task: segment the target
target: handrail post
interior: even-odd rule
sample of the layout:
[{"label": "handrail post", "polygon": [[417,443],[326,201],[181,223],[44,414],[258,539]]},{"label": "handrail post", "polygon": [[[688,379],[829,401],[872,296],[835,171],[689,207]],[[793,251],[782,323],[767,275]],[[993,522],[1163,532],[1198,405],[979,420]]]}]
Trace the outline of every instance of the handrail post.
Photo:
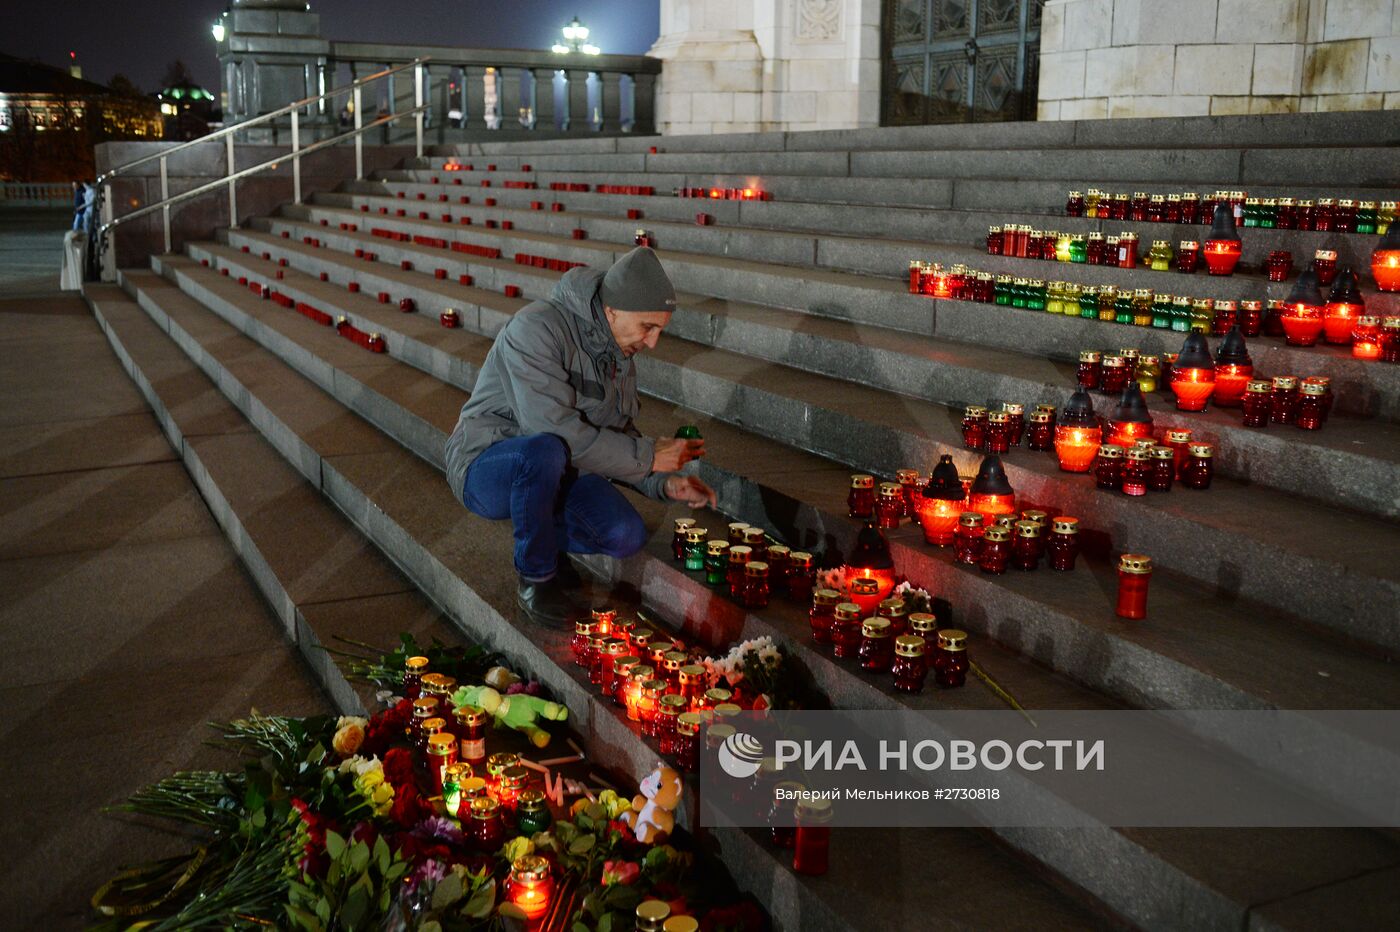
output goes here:
[{"label": "handrail post", "polygon": [[225,136],[227,172],[228,172],[229,228],[235,230],[238,226],[236,191],[236,180],[233,176],[235,172],[235,161],[234,138],[231,134]]},{"label": "handrail post", "polygon": [[169,191],[167,159],[163,154],[159,160],[159,171],[161,195],[161,199],[164,204],[162,211],[164,246],[165,253],[169,254],[172,250],[171,219],[171,212],[169,202]]},{"label": "handrail post", "polygon": [[353,101],[355,134],[355,162],[356,180],[363,180],[364,175],[363,162],[363,137],[362,92],[361,85],[356,83],[353,90]]},{"label": "handrail post", "polygon": [[294,203],[301,203],[302,199],[301,184],[301,176],[299,134],[299,111],[295,110],[291,114],[291,142]]},{"label": "handrail post", "polygon": [[424,65],[420,62],[414,66],[414,82],[415,130],[416,157],[421,159],[423,155],[424,115],[423,109],[424,97]]}]

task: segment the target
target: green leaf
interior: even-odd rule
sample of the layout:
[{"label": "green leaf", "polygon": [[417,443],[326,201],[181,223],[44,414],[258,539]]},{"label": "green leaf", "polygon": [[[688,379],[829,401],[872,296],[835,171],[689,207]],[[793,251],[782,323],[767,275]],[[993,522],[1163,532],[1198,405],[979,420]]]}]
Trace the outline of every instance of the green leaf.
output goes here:
[{"label": "green leaf", "polygon": [[597,932],[611,932],[613,926],[614,912],[607,912],[602,915],[599,920],[597,926]]},{"label": "green leaf", "polygon": [[353,873],[359,874],[365,872],[369,864],[370,858],[370,850],[367,844],[362,841],[357,841],[350,849],[350,868]]},{"label": "green leaf", "polygon": [[499,912],[500,916],[515,920],[526,921],[528,918],[523,910],[511,902],[507,901],[501,905]]},{"label": "green leaf", "polygon": [[597,840],[596,836],[592,834],[582,834],[569,844],[569,853],[575,855],[582,855],[593,849]]},{"label": "green leaf", "polygon": [[440,911],[459,900],[463,894],[462,880],[457,873],[450,873],[436,885],[432,897],[431,906],[434,911]]},{"label": "green leaf", "polygon": [[315,911],[323,926],[329,925],[332,913],[330,902],[323,898],[318,900],[315,907]]},{"label": "green leaf", "polygon": [[417,926],[418,932],[442,932],[442,925],[436,920],[428,919]]},{"label": "green leaf", "polygon": [[401,878],[408,870],[410,866],[408,862],[400,861],[391,865],[388,871],[384,874],[386,881],[391,883]]},{"label": "green leaf", "polygon": [[592,932],[587,925],[581,922],[576,922],[573,924],[571,932]]},{"label": "green leaf", "polygon": [[379,836],[376,840],[373,851],[374,859],[381,876],[386,874],[388,870],[390,859],[390,854],[388,846],[383,837]]},{"label": "green leaf", "polygon": [[326,850],[328,855],[332,860],[337,861],[343,856],[346,848],[346,842],[344,838],[336,832],[328,830],[326,833]]},{"label": "green leaf", "polygon": [[324,927],[315,915],[308,911],[292,905],[287,904],[285,908],[296,927],[314,932],[322,932]]},{"label": "green leaf", "polygon": [[[494,881],[483,884],[476,889],[463,907],[461,911],[464,916],[477,919],[484,918],[489,915],[495,906],[496,898],[496,885]],[[503,909],[510,904],[503,904]],[[520,918],[524,918],[523,912]]]},{"label": "green leaf", "polygon": [[358,928],[368,918],[369,894],[365,887],[357,885],[350,890],[340,911],[339,920],[342,925],[352,930]]}]

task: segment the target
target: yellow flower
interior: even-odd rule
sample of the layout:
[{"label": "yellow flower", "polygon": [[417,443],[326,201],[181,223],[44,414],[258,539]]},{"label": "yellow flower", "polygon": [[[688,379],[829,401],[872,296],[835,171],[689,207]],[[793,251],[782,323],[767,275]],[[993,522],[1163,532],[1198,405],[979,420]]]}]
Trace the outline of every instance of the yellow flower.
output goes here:
[{"label": "yellow flower", "polygon": [[338,729],[333,738],[332,745],[334,750],[343,757],[348,757],[354,755],[361,745],[365,737],[365,728],[356,721],[350,721]]}]

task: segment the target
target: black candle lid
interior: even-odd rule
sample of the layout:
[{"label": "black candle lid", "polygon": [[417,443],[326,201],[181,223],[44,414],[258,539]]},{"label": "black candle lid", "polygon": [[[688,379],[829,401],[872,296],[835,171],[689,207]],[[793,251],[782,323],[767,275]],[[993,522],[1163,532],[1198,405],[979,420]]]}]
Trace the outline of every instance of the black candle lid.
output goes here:
[{"label": "black candle lid", "polygon": [[922,494],[926,498],[942,500],[961,500],[965,495],[957,468],[949,454],[941,455],[940,460],[932,472],[928,483],[924,486]]},{"label": "black candle lid", "polygon": [[1173,369],[1213,369],[1215,364],[1210,352],[1205,336],[1200,333],[1193,332],[1186,337]]},{"label": "black candle lid", "polygon": [[1218,203],[1215,208],[1211,230],[1206,239],[1210,241],[1227,241],[1240,242],[1240,237],[1237,232],[1232,206],[1228,203]]},{"label": "black candle lid", "polygon": [[972,494],[995,494],[1000,495],[1013,494],[1013,489],[1006,475],[1004,467],[998,455],[991,455],[984,458],[971,488]]},{"label": "black candle lid", "polygon": [[1310,267],[1302,271],[1286,299],[1286,304],[1295,305],[1299,304],[1316,306],[1322,304],[1321,286],[1314,270]]},{"label": "black candle lid", "polygon": [[873,522],[867,522],[858,535],[848,564],[855,567],[873,569],[893,569],[893,562],[890,555],[888,542]]},{"label": "black candle lid", "polygon": [[1334,282],[1328,299],[1329,303],[1339,303],[1363,305],[1364,301],[1359,291],[1359,277],[1351,267],[1345,267],[1338,273]]},{"label": "black candle lid", "polygon": [[1068,426],[1092,426],[1098,422],[1090,395],[1084,389],[1078,389],[1073,393],[1061,412],[1059,419],[1060,424]]},{"label": "black candle lid", "polygon": [[1215,356],[1216,365],[1252,365],[1252,361],[1240,327],[1236,325],[1225,336],[1217,349]]},{"label": "black candle lid", "polygon": [[1129,382],[1128,386],[1124,389],[1118,405],[1112,418],[1115,422],[1152,424],[1152,419],[1147,407],[1146,401],[1138,384],[1135,380]]}]

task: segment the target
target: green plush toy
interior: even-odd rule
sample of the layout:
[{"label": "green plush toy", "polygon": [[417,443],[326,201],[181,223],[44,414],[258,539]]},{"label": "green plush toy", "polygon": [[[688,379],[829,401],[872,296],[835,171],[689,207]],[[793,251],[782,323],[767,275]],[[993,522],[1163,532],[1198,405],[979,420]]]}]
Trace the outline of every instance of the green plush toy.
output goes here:
[{"label": "green plush toy", "polygon": [[562,721],[568,717],[566,706],[537,697],[519,693],[503,697],[498,691],[488,686],[461,687],[452,697],[454,707],[469,705],[479,707],[493,716],[498,724],[520,731],[527,736],[534,746],[543,749],[549,742],[551,734],[535,725],[537,720]]}]

